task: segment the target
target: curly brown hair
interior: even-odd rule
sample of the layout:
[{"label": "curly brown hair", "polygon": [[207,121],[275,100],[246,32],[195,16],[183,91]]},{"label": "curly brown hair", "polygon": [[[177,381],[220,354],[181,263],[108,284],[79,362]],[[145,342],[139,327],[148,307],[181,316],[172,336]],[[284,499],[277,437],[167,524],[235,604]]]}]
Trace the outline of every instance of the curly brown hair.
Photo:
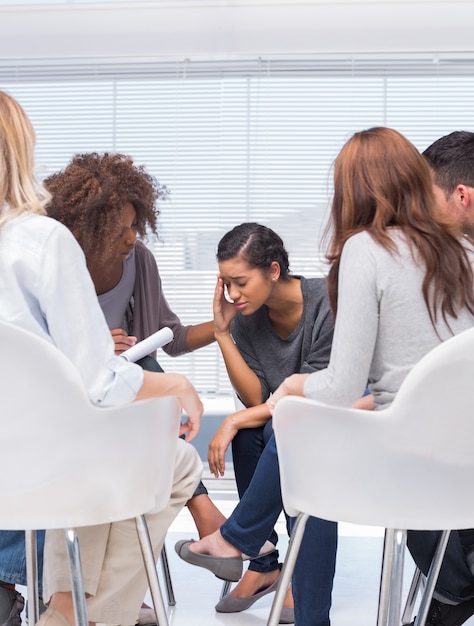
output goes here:
[{"label": "curly brown hair", "polygon": [[166,197],[168,190],[146,171],[144,167],[135,165],[131,157],[117,153],[89,153],[75,155],[64,169],[44,179],[44,185],[52,195],[52,199],[46,208],[48,215],[58,220],[70,229],[81,246],[88,262],[106,262],[114,253],[121,231],[120,217],[124,204],[129,202],[135,207],[137,235],[143,237],[148,233],[156,233],[158,212],[155,202]]}]

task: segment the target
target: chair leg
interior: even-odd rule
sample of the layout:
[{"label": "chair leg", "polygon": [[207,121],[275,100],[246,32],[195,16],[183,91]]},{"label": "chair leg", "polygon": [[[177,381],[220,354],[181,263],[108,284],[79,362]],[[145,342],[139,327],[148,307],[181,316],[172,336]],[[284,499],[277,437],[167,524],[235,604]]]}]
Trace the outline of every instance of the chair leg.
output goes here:
[{"label": "chair leg", "polygon": [[220,600],[226,595],[229,593],[232,584],[231,581],[224,580],[223,583],[219,599]]},{"label": "chair leg", "polygon": [[394,536],[394,556],[392,569],[390,601],[389,607],[388,626],[400,626],[401,606],[404,568],[404,560],[406,548],[407,534],[406,530],[402,530],[396,529]]},{"label": "chair leg", "polygon": [[166,609],[164,603],[159,581],[153,550],[147,526],[145,516],[142,515],[135,518],[136,527],[148,581],[149,588],[157,621],[157,626],[168,626],[168,619]]},{"label": "chair leg", "polygon": [[423,575],[419,569],[415,568],[414,574],[411,582],[401,620],[403,624],[409,624],[412,620],[412,618],[417,597],[421,590],[423,585]]},{"label": "chair leg", "polygon": [[274,598],[267,623],[267,626],[278,626],[281,613],[286,595],[294,569],[306,526],[309,516],[308,514],[300,513],[297,518],[291,534],[290,540]]},{"label": "chair leg", "polygon": [[167,592],[168,602],[168,606],[176,606],[176,601],[169,567],[169,563],[167,555],[166,547],[164,543],[161,552],[161,563],[163,575]]},{"label": "chair leg", "polygon": [[434,591],[436,583],[445,553],[450,534],[450,530],[444,530],[441,533],[438,543],[426,580],[426,584],[414,626],[424,626],[428,613],[429,608]]},{"label": "chair leg", "polygon": [[68,557],[72,591],[75,620],[76,626],[88,626],[88,619],[84,585],[80,557],[78,540],[76,531],[72,528],[63,530],[65,538]]},{"label": "chair leg", "polygon": [[377,626],[399,626],[400,622],[401,602],[404,562],[404,555],[406,544],[406,530],[385,529],[380,588],[377,621]]},{"label": "chair leg", "polygon": [[384,535],[383,552],[382,556],[381,575],[379,594],[377,621],[377,626],[387,626],[388,620],[390,581],[391,574],[394,548],[393,542],[394,538],[394,529],[385,529]]},{"label": "chair leg", "polygon": [[37,555],[37,551],[36,530],[26,530],[25,535],[26,561],[27,583],[27,594],[29,617],[29,622],[35,625],[39,618],[39,603],[38,580]]}]

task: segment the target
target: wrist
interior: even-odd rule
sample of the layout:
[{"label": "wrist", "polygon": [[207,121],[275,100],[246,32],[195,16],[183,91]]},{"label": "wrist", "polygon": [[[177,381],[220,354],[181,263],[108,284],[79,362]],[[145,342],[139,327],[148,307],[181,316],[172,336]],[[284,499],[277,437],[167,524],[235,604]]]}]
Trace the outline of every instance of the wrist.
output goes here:
[{"label": "wrist", "polygon": [[229,329],[222,331],[218,329],[214,329],[214,337],[218,344],[228,342],[229,340],[233,342]]},{"label": "wrist", "polygon": [[304,396],[304,384],[309,375],[310,374],[294,374],[287,379],[286,378],[287,393],[290,395]]},{"label": "wrist", "polygon": [[238,422],[237,415],[237,413],[232,413],[234,414],[228,415],[224,420],[225,425],[226,423],[226,428],[232,431],[236,432],[239,430],[240,426]]}]

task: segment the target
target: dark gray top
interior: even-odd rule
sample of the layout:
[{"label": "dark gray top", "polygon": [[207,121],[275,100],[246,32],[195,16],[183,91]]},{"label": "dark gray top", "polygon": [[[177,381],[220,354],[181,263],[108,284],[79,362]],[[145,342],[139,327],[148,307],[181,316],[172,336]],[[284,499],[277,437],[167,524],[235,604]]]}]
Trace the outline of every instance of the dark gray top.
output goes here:
[{"label": "dark gray top", "polygon": [[259,378],[262,386],[262,403],[273,392],[287,376],[296,373],[309,373],[326,368],[329,361],[333,334],[334,322],[330,309],[327,294],[325,278],[314,278],[294,277],[300,279],[304,304],[302,317],[296,329],[285,340],[279,336],[270,323],[267,306],[263,306],[253,314],[245,316],[239,312],[232,322],[231,333],[238,348],[246,362]]}]

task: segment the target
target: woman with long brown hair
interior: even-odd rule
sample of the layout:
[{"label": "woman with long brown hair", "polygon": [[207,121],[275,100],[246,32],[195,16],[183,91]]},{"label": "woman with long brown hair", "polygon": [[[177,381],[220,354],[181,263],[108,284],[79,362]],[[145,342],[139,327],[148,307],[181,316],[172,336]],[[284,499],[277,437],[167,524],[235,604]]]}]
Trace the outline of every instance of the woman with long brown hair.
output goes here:
[{"label": "woman with long brown hair", "polygon": [[462,234],[459,225],[437,206],[433,192],[429,168],[425,160],[405,137],[393,129],[378,127],[357,133],[345,144],[336,160],[334,170],[334,192],[329,229],[330,241],[328,255],[329,264],[328,287],[332,309],[336,314],[335,332],[328,369],[308,375],[294,375],[288,378],[269,400],[270,409],[282,395],[303,395],[334,404],[351,405],[361,396],[367,384],[373,395],[375,409],[384,408],[391,402],[407,373],[420,358],[442,341],[474,325],[473,243]]},{"label": "woman with long brown hair", "polygon": [[[332,404],[349,406],[356,402],[367,385],[372,393],[373,408],[380,411],[391,403],[408,372],[421,358],[442,341],[474,325],[473,242],[462,233],[459,223],[437,207],[428,164],[411,143],[395,130],[379,127],[357,133],[345,144],[336,160],[334,170],[334,194],[328,233],[330,239],[328,254],[329,265],[328,288],[332,308],[336,316],[334,337],[329,365],[326,369],[309,374],[296,374],[287,378],[266,403],[271,412],[280,398],[286,395],[302,395]],[[458,626],[470,616],[474,609],[472,602],[460,608],[437,602],[443,610],[430,616],[430,623]],[[307,625],[298,612],[300,592],[304,587],[301,566],[297,563],[293,577],[296,623]]]}]

